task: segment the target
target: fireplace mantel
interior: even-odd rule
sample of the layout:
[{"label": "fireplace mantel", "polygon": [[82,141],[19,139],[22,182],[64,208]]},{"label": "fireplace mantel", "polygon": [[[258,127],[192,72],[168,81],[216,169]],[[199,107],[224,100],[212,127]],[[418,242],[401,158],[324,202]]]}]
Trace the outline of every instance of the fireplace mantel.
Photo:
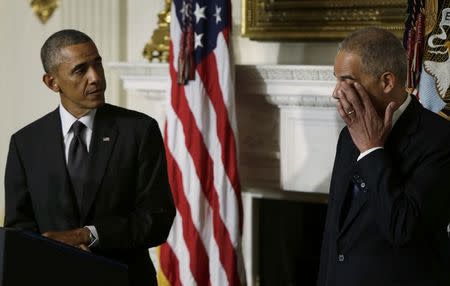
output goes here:
[{"label": "fireplace mantel", "polygon": [[[237,65],[235,69],[235,83],[240,155],[240,171],[243,188],[256,189],[264,189],[264,195],[272,192],[289,191],[327,193],[338,134],[343,125],[335,109],[335,103],[330,95],[336,83],[331,66],[262,65]],[[135,109],[140,109],[157,119],[162,127],[164,122],[166,99],[169,93],[169,77],[167,64],[144,63],[113,63],[109,66],[119,74],[125,91],[128,105]]]}]

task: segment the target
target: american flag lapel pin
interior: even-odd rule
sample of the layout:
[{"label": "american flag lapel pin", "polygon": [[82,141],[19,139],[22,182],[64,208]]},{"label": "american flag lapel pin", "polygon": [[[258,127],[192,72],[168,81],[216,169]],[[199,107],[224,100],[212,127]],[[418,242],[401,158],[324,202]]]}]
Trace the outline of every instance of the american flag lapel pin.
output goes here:
[{"label": "american flag lapel pin", "polygon": [[110,137],[103,137],[103,142],[109,142],[110,141]]}]

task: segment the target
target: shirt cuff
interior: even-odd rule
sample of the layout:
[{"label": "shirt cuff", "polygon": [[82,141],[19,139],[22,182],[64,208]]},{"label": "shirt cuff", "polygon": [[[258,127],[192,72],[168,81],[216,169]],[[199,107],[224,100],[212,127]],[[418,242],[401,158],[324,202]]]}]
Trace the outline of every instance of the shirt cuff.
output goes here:
[{"label": "shirt cuff", "polygon": [[99,242],[98,234],[96,229],[95,226],[91,225],[87,226],[84,227],[88,228],[91,233],[94,237],[94,238],[88,246],[90,248],[97,246]]},{"label": "shirt cuff", "polygon": [[374,151],[379,149],[383,149],[383,147],[374,147],[372,148],[371,148],[365,151],[358,156],[357,161],[358,161],[367,155]]}]

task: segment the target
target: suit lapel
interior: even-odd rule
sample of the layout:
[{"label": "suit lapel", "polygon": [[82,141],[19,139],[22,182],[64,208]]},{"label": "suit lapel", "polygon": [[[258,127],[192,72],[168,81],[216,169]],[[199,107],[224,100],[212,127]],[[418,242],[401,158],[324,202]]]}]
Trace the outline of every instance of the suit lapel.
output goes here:
[{"label": "suit lapel", "polygon": [[411,137],[417,130],[420,122],[423,109],[421,105],[413,95],[411,101],[406,109],[393,128],[387,140],[385,148],[390,151],[396,154],[403,154],[406,150],[409,145]]},{"label": "suit lapel", "polygon": [[[360,190],[358,194],[353,198],[348,211],[347,217],[344,219],[342,227],[340,231],[339,235],[341,235],[346,231],[357,216],[363,207],[366,205],[368,197],[366,193]],[[352,192],[351,188],[348,188],[348,192]]]},{"label": "suit lapel", "polygon": [[93,132],[90,145],[89,162],[87,181],[84,189],[83,198],[81,209],[81,220],[83,223],[91,208],[103,179],[109,160],[117,138],[117,129],[114,121],[110,116],[107,104],[97,110],[97,113],[95,118]]},{"label": "suit lapel", "polygon": [[45,139],[45,152],[44,157],[48,162],[52,162],[52,164],[43,164],[42,167],[48,166],[48,174],[51,179],[49,183],[49,189],[52,193],[48,193],[49,200],[53,200],[60,205],[67,219],[74,219],[70,224],[78,225],[79,217],[79,212],[74,193],[70,185],[70,180],[68,176],[65,158],[64,146],[62,133],[61,120],[59,113],[59,108],[58,108],[51,113],[49,122],[41,137]]},{"label": "suit lapel", "polygon": [[[339,231],[341,231],[343,226],[347,220],[349,215],[350,214],[346,208],[345,202],[349,192],[353,191],[349,187],[352,181],[352,177],[355,173],[356,169],[356,162],[359,152],[356,147],[353,143],[351,143],[350,149],[350,157],[349,155],[350,160],[342,165],[344,169],[339,176],[337,190],[342,193],[338,197],[339,201],[338,202],[338,217],[336,218],[338,221],[337,225],[339,226]],[[347,213],[347,218],[344,219],[344,223],[341,225],[341,217]],[[348,142],[352,142],[350,137]]]}]

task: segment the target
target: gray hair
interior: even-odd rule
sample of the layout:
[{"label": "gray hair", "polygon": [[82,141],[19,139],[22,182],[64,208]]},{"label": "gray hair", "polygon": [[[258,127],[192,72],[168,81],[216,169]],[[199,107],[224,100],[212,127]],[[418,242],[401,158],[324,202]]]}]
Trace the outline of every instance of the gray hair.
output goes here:
[{"label": "gray hair", "polygon": [[40,54],[43,67],[46,73],[52,72],[60,62],[60,50],[67,46],[79,44],[87,42],[93,42],[91,38],[85,34],[79,31],[71,29],[66,29],[57,32],[53,34],[46,40],[41,49],[41,53]]},{"label": "gray hair", "polygon": [[363,71],[375,77],[379,77],[386,71],[392,72],[398,79],[402,86],[405,86],[406,82],[407,68],[407,59],[406,52],[400,40],[392,33],[384,29],[373,27],[362,29],[351,34],[340,43],[339,50],[359,55],[361,59]]}]

